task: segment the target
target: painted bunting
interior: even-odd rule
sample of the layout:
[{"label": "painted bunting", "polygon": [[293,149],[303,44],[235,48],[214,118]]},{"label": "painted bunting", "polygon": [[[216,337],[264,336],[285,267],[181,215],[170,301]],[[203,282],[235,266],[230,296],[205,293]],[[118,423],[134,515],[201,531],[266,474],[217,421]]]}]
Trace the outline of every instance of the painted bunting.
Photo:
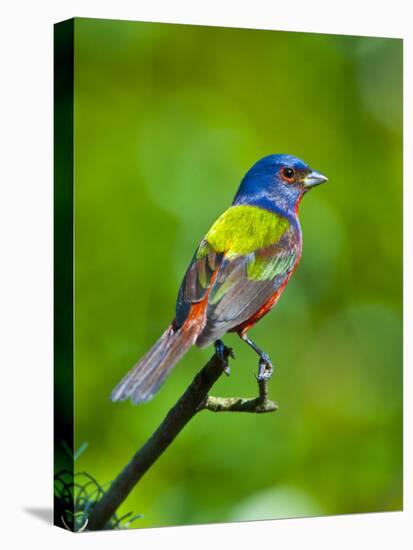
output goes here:
[{"label": "painted bunting", "polygon": [[229,332],[236,332],[259,356],[258,379],[268,379],[273,371],[271,360],[248,336],[249,329],[274,307],[300,260],[302,249],[302,234],[298,216],[298,209],[301,199],[307,191],[328,180],[325,176],[311,168],[301,160],[291,155],[276,154],[267,156],[256,162],[243,178],[232,204],[215,222],[199,244],[179,289],[174,320],[155,344],[121,381],[112,392],[112,401],[118,401],[130,398],[133,403],[138,403],[152,398],[174,366],[194,343],[201,348],[214,343],[218,354],[224,347],[220,337]]}]

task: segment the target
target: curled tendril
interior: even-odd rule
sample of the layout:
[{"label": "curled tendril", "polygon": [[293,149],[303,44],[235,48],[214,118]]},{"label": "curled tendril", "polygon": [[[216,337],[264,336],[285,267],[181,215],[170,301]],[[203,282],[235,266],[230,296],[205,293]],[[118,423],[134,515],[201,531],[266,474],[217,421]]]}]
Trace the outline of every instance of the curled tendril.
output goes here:
[{"label": "curled tendril", "polygon": [[[89,519],[89,515],[95,505],[102,497],[111,483],[100,485],[98,481],[92,476],[86,472],[79,472],[74,474],[68,470],[63,470],[55,475],[54,489],[56,517],[60,518],[61,526],[70,531],[81,532],[87,530]],[[104,529],[126,529],[135,520],[143,516],[139,515],[132,516],[132,511],[120,517],[113,513]]]}]

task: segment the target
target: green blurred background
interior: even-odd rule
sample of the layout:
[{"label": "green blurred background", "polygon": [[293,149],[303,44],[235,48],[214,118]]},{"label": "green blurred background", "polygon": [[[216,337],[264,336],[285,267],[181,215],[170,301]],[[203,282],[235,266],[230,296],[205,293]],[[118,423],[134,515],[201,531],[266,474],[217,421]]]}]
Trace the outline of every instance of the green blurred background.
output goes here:
[{"label": "green blurred background", "polygon": [[[82,19],[75,21],[75,446],[87,440],[89,447],[76,463],[76,471],[87,471],[103,483],[114,478],[136,450],[146,440],[213,351],[191,349],[153,401],[137,407],[108,400],[112,388],[163,331],[173,317],[178,286],[196,246],[216,217],[229,206],[244,172],[260,157],[274,152],[295,154],[329,177],[329,183],[306,196],[299,211],[305,240],[302,261],[275,310],[251,331],[251,335],[271,356],[278,368],[271,382],[271,397],[279,401],[279,412],[266,415],[200,413],[142,480],[119,510],[145,514],[135,527],[394,510],[402,507],[402,44],[401,40]],[[256,356],[232,334],[224,339],[237,352],[230,378],[222,377],[212,392],[217,395],[255,395]]]}]

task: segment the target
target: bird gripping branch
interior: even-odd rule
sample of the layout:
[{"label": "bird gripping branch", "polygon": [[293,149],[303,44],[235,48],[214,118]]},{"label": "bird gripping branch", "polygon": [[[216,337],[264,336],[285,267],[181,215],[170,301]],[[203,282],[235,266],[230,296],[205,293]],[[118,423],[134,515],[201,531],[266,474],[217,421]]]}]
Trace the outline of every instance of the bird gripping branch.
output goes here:
[{"label": "bird gripping branch", "polygon": [[232,204],[216,221],[199,244],[183,279],[178,295],[174,320],[155,344],[119,383],[112,392],[112,401],[120,401],[130,398],[134,404],[151,399],[158,390],[171,370],[193,344],[203,348],[214,343],[218,353],[225,348],[220,339],[224,334],[235,331],[259,356],[257,380],[269,380],[274,369],[269,356],[248,337],[248,330],[274,307],[300,260],[302,249],[302,235],[298,214],[298,208],[302,198],[309,190],[328,180],[325,176],[311,168],[301,160],[290,155],[277,154],[264,157],[251,167],[243,179]]}]

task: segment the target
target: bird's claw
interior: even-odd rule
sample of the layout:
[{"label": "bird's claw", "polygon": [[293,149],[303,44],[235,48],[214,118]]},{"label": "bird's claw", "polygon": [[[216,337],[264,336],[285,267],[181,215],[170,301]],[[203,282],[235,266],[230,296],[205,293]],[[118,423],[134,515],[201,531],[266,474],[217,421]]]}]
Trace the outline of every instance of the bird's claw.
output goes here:
[{"label": "bird's claw", "polygon": [[257,381],[268,381],[272,376],[274,369],[272,363],[267,354],[263,354],[260,359],[259,362],[258,373],[256,377]]},{"label": "bird's claw", "polygon": [[226,364],[224,372],[228,377],[230,374],[230,368],[228,364],[228,358],[230,357],[234,359],[235,355],[233,349],[225,345],[221,340],[217,340],[214,344],[215,348],[215,352],[218,358]]}]

